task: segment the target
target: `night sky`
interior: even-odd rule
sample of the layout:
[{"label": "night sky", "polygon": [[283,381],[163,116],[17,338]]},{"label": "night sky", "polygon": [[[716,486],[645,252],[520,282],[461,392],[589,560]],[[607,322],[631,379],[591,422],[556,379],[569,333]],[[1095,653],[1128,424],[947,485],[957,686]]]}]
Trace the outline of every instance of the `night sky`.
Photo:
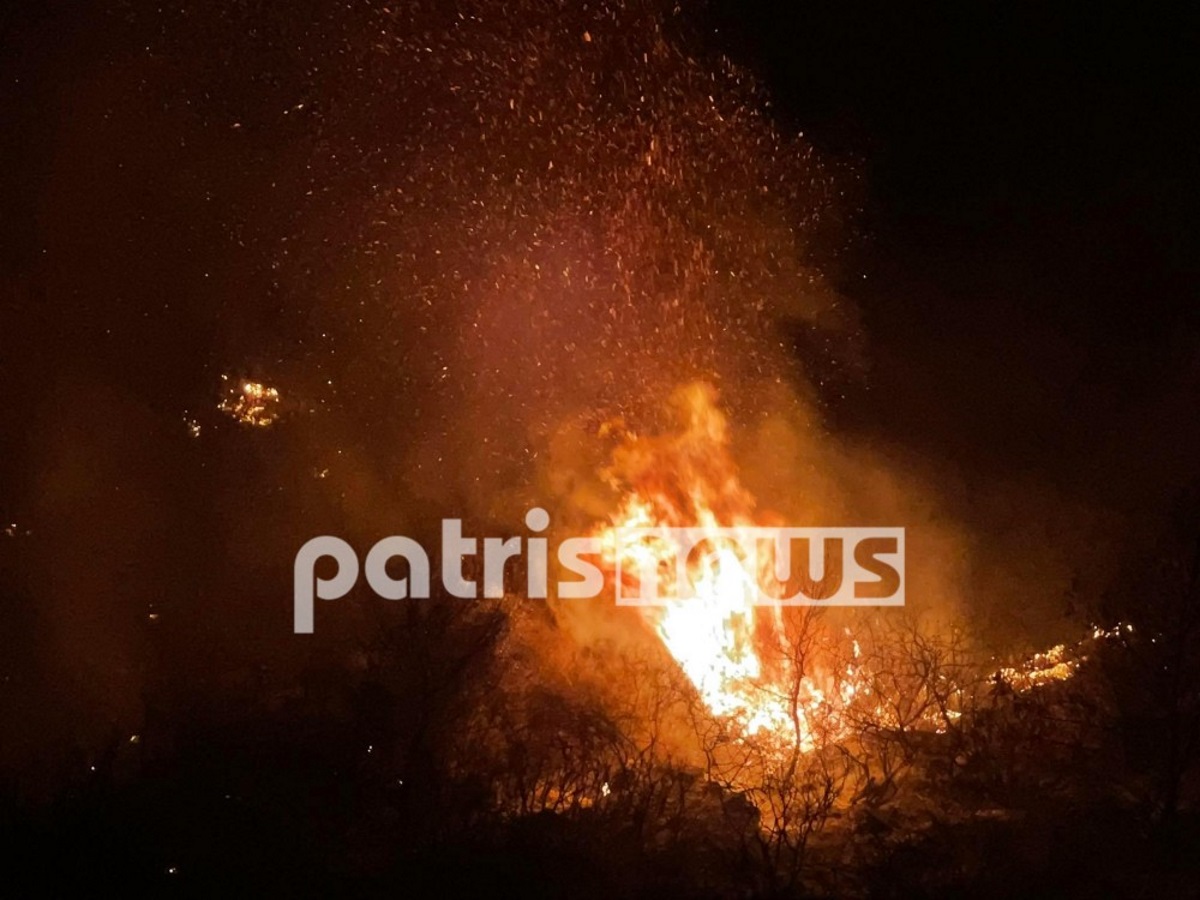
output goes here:
[{"label": "night sky", "polygon": [[[328,529],[364,541],[458,510],[483,522],[534,503],[543,448],[561,420],[605,396],[638,396],[630,385],[660,364],[651,334],[698,348],[680,369],[719,367],[736,414],[743,380],[780,370],[810,386],[826,430],[937,494],[935,520],[953,521],[974,553],[964,606],[996,640],[1035,645],[1119,568],[1122,546],[1141,546],[1200,473],[1200,343],[1196,147],[1200,62],[1196,10],[1184,4],[943,3],[921,4],[715,2],[670,18],[670,33],[697,65],[663,74],[664,110],[645,115],[713,166],[661,201],[667,225],[709,215],[715,227],[762,214],[762,230],[732,239],[716,253],[773,266],[781,309],[792,284],[820,284],[771,341],[741,328],[736,299],[705,299],[665,324],[632,299],[614,327],[590,305],[544,317],[537,302],[556,286],[530,280],[521,260],[576,266],[598,254],[488,257],[499,234],[520,233],[539,202],[564,211],[552,228],[571,236],[586,202],[608,203],[623,188],[593,154],[641,156],[637,125],[623,120],[625,47],[572,10],[569,44],[609,55],[589,63],[606,86],[577,121],[552,177],[538,154],[561,152],[535,112],[554,115],[557,86],[521,71],[477,75],[482,104],[495,84],[524,84],[532,116],[498,137],[490,162],[515,184],[489,190],[441,84],[449,76],[418,57],[453,17],[433,3],[388,13],[381,4],[223,2],[169,10],[152,3],[49,2],[10,4],[0,16],[0,360],[0,520],[3,764],[22,767],[43,747],[84,744],[143,716],[146,692],[178,683],[235,684],[310,664],[312,648],[290,644],[290,560],[304,539]],[[721,189],[740,203],[760,168],[806,216],[803,268],[776,259],[776,207],[748,199],[729,213]],[[279,386],[284,418],[272,428],[245,428],[217,407],[240,378]],[[668,273],[676,232],[624,210],[606,234],[628,237],[627,256]],[[723,55],[760,82],[737,81],[714,139],[669,123],[693,120]],[[521,4],[495,38],[529,33],[566,84],[572,66],[541,3]],[[483,281],[533,299],[528,310],[429,286]],[[393,304],[386,260],[412,250],[412,291]],[[523,341],[578,341],[583,376]],[[490,201],[482,233],[452,189],[466,182]],[[381,199],[392,182],[430,189],[407,207]],[[504,340],[459,343],[467,324]],[[427,95],[452,113],[420,120]],[[640,228],[665,235],[662,252],[640,240]],[[611,144],[585,118],[614,122]],[[792,180],[792,146],[811,168]],[[515,386],[536,385],[530,400],[513,401]],[[730,274],[756,291],[758,271]],[[730,338],[699,340],[733,321]],[[596,262],[589,288],[612,276]],[[742,102],[763,116],[729,117]],[[659,189],[630,181],[630,197]]]},{"label": "night sky", "polygon": [[865,283],[845,286],[861,305],[874,354],[873,396],[844,413],[853,427],[878,428],[1001,477],[1024,472],[1113,503],[1136,503],[1177,479],[1194,476],[1196,373],[1194,166],[1196,21],[1181,5],[1167,4],[1150,11],[1119,5],[927,4],[919,8],[855,4],[745,13],[731,4],[722,17],[736,52],[771,81],[782,114],[830,151],[861,160],[868,199],[850,278],[866,275]]}]

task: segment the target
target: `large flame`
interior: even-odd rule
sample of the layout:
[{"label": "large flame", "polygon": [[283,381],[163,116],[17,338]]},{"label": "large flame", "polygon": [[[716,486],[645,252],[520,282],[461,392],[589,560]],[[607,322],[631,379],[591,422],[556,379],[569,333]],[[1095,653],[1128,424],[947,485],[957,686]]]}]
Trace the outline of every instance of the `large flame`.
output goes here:
[{"label": "large flame", "polygon": [[[812,641],[801,647],[796,638],[796,620],[811,626],[810,610],[758,604],[760,586],[774,584],[774,558],[769,551],[750,564],[721,535],[767,525],[753,498],[741,484],[729,444],[729,429],[711,387],[696,383],[679,390],[674,398],[678,426],[664,434],[641,436],[624,430],[608,477],[624,498],[608,526],[600,530],[601,558],[610,574],[664,570],[674,565],[674,545],[664,540],[625,541],[627,529],[699,528],[710,550],[687,561],[692,595],[679,597],[672,579],[662,582],[662,605],[640,607],[640,612],[713,715],[732,723],[745,735],[765,735],[802,750],[811,750],[821,738],[841,740],[865,720],[885,729],[915,727],[941,730],[961,715],[962,689],[931,703],[928,686],[909,685],[917,700],[887,696],[897,686],[893,671],[881,678],[871,662],[890,651],[877,647],[864,657],[855,635],[847,629],[834,635],[823,629],[817,654]],[[1091,643],[1112,637],[1118,630],[1098,630],[1074,646],[1062,645],[991,673],[987,679],[1019,693],[1072,677]],[[745,546],[755,544],[749,533],[733,542]]]},{"label": "large flame", "polygon": [[[763,571],[754,571],[722,534],[756,527],[754,498],[741,485],[730,451],[727,421],[717,406],[714,390],[706,385],[694,383],[674,396],[680,427],[673,433],[648,437],[626,434],[611,471],[614,482],[625,497],[610,526],[601,531],[602,558],[610,572],[653,571],[674,565],[673,551],[668,542],[651,540],[629,542],[620,538],[625,529],[698,528],[708,540],[708,550],[688,562],[693,595],[681,598],[673,583],[665,584],[662,605],[641,608],[644,616],[713,714],[735,721],[747,735],[767,731],[806,747],[813,742],[813,721],[827,698],[786,647],[783,607],[756,604],[759,577],[773,570],[774,559],[766,553],[754,564]],[[749,534],[732,543],[747,545],[755,543]]]}]

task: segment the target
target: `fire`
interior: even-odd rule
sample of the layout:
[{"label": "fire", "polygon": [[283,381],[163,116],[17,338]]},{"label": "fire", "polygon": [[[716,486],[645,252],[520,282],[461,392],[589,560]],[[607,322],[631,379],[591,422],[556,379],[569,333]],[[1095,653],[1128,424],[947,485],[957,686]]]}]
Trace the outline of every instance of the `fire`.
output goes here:
[{"label": "fire", "polygon": [[[793,720],[782,700],[763,696],[760,689],[765,669],[757,644],[764,617],[779,625],[779,609],[755,608],[753,576],[731,550],[719,547],[690,566],[696,595],[684,599],[677,596],[672,586],[665,606],[645,608],[644,613],[659,637],[714,714],[739,719],[750,733],[758,730],[787,731]],[[680,527],[685,523],[672,518],[661,495],[630,496],[617,519],[619,527]],[[605,533],[606,561],[615,567],[617,551],[628,555],[620,562],[626,571],[652,557],[653,568],[672,563],[665,545],[648,542],[615,549],[616,527]],[[699,524],[707,531],[723,527],[701,498],[693,497]]]},{"label": "fire", "polygon": [[1118,623],[1108,629],[1094,626],[1090,634],[1072,645],[1058,644],[1047,650],[1036,653],[1026,659],[1018,666],[1002,667],[992,675],[994,681],[1004,683],[1016,693],[1023,693],[1055,682],[1068,680],[1075,675],[1082,664],[1086,662],[1093,647],[1103,642],[1117,639],[1123,634],[1133,633],[1133,625],[1128,623]]},{"label": "fire", "polygon": [[[258,428],[267,428],[278,420],[280,413],[280,394],[276,388],[260,383],[242,379],[235,388],[231,387],[218,406],[219,410],[226,413],[242,424]],[[195,437],[198,433],[199,427],[189,422],[189,428]],[[222,381],[228,381],[228,376],[222,375]]]},{"label": "fire", "polygon": [[[610,526],[601,531],[601,558],[610,572],[656,570],[673,564],[672,550],[662,541],[623,542],[618,539],[622,529],[700,528],[710,542],[711,551],[687,562],[694,595],[680,598],[674,585],[666,585],[663,606],[643,607],[641,612],[713,715],[734,721],[746,735],[767,732],[806,748],[813,743],[813,721],[826,697],[785,651],[783,608],[755,604],[759,574],[718,536],[729,529],[755,528],[755,501],[740,483],[730,451],[727,421],[716,405],[716,394],[708,385],[693,384],[680,391],[674,399],[681,426],[676,434],[643,438],[627,433],[609,476],[616,487],[627,493]],[[772,558],[763,558],[758,567],[774,566]]]},{"label": "fire", "polygon": [[[774,583],[772,554],[748,563],[718,535],[763,526],[754,499],[740,482],[729,444],[728,422],[717,407],[715,390],[697,383],[680,390],[674,398],[679,427],[664,435],[639,436],[615,426],[623,438],[607,477],[623,498],[610,524],[599,532],[602,562],[614,580],[617,573],[671,570],[675,551],[667,540],[622,541],[626,529],[699,528],[712,550],[686,562],[693,595],[681,598],[671,578],[660,585],[662,605],[640,607],[640,612],[712,715],[735,725],[743,736],[778,741],[781,746],[810,751],[823,738],[838,741],[850,736],[864,721],[884,729],[920,728],[939,731],[960,718],[971,683],[1002,682],[1018,694],[1073,677],[1086,656],[1083,646],[1115,635],[1100,629],[1076,646],[1059,645],[1013,666],[989,673],[981,665],[972,677],[964,663],[952,663],[957,683],[953,689],[906,683],[907,698],[889,695],[898,690],[896,656],[904,647],[873,646],[865,655],[854,632],[821,633],[817,654],[793,642],[796,608],[757,604],[759,585]],[[881,640],[906,640],[899,631]]]}]

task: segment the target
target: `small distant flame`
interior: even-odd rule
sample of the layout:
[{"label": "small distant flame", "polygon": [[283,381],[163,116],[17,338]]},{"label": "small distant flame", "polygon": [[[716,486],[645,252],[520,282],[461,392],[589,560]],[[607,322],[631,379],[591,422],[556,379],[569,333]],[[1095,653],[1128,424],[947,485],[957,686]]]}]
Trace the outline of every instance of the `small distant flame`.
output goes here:
[{"label": "small distant flame", "polygon": [[1064,681],[1074,676],[1081,665],[1087,661],[1089,649],[1100,642],[1117,638],[1123,633],[1132,633],[1133,625],[1126,623],[1119,623],[1110,628],[1094,627],[1090,635],[1073,645],[1059,644],[1045,651],[1033,654],[1017,666],[999,668],[993,675],[993,680],[1004,683],[1018,694],[1058,681]]},{"label": "small distant flame", "polygon": [[1065,644],[1058,644],[1048,650],[1035,654],[1019,667],[1003,667],[996,674],[997,679],[1002,680],[1019,693],[1031,688],[1067,679],[1073,676],[1081,661],[1079,658],[1067,658],[1067,648]]},{"label": "small distant flame", "polygon": [[[261,428],[269,427],[280,418],[280,394],[276,388],[243,379],[234,387],[220,403],[217,408],[244,425]],[[228,380],[225,375],[222,380]]]}]

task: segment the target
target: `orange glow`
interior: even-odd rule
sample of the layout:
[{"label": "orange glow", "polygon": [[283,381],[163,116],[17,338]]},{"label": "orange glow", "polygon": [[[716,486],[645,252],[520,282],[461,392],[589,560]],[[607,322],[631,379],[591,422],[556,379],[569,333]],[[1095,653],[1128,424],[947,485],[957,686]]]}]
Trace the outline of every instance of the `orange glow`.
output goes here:
[{"label": "orange glow", "polygon": [[[614,466],[627,493],[610,526],[601,531],[602,560],[609,571],[639,571],[672,565],[672,550],[663,542],[651,540],[635,543],[619,541],[620,529],[699,528],[713,541],[711,551],[689,561],[688,570],[696,595],[680,599],[673,584],[664,586],[664,606],[642,607],[642,614],[714,715],[735,721],[746,735],[767,732],[808,749],[813,743],[813,719],[826,700],[823,692],[784,650],[785,621],[782,607],[755,606],[757,576],[729,546],[714,539],[721,529],[754,528],[754,500],[741,485],[729,451],[727,424],[711,388],[697,383],[680,391],[675,399],[681,427],[677,434],[645,438],[628,434]],[[758,563],[764,574],[773,571],[774,559],[765,555]]]},{"label": "orange glow", "polygon": [[[666,540],[622,541],[623,529],[699,528],[711,543],[709,552],[687,561],[694,596],[680,597],[671,578],[659,585],[663,604],[638,608],[641,615],[686,676],[711,714],[734,725],[739,733],[809,752],[822,741],[846,740],[866,722],[877,728],[943,730],[962,715],[962,704],[975,685],[1000,678],[1018,693],[1071,677],[1085,658],[1084,645],[1112,635],[1100,630],[1076,646],[1057,646],[1018,665],[991,672],[954,661],[954,688],[947,690],[896,672],[907,671],[897,655],[905,652],[902,621],[888,620],[897,633],[876,635],[866,654],[851,630],[812,629],[814,611],[755,604],[758,585],[774,584],[774,563],[773,554],[761,554],[756,572],[716,536],[722,530],[762,527],[753,497],[741,485],[729,445],[728,425],[709,386],[698,384],[681,389],[674,398],[679,427],[670,433],[642,436],[626,432],[607,476],[623,498],[609,525],[600,530],[601,560],[611,580],[618,572],[663,571],[674,564],[674,547]],[[808,629],[798,640],[796,629]]]},{"label": "orange glow", "polygon": [[[241,380],[236,388],[231,388],[218,406],[219,410],[226,413],[242,424],[259,428],[269,427],[278,420],[280,413],[280,395],[278,389],[256,382]],[[198,434],[198,427],[188,423],[194,437]],[[222,376],[222,381],[228,381],[228,376]]]}]

